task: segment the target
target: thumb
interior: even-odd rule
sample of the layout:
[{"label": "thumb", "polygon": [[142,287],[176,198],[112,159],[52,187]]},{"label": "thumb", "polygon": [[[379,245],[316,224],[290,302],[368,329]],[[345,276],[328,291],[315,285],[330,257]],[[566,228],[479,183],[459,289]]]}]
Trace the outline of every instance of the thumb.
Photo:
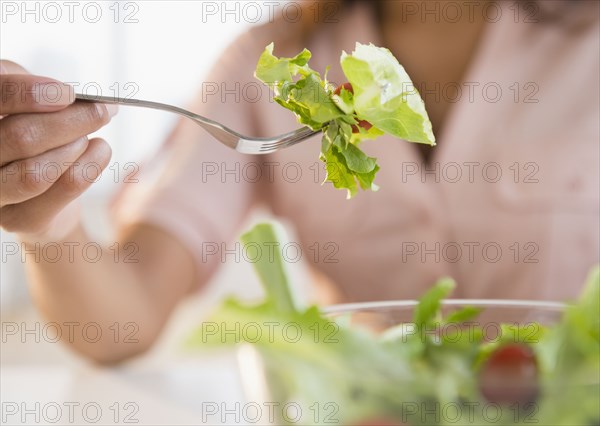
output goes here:
[{"label": "thumb", "polygon": [[27,70],[18,64],[14,62],[6,60],[0,60],[0,74],[30,74]]}]

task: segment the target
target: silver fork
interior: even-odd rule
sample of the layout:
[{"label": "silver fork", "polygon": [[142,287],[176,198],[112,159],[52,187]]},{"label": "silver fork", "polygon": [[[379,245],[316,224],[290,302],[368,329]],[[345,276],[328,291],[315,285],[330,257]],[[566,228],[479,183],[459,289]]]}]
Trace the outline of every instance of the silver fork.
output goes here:
[{"label": "silver fork", "polygon": [[300,128],[288,133],[273,137],[267,138],[260,138],[244,136],[234,131],[219,123],[181,108],[167,104],[143,100],[105,96],[100,96],[80,94],[75,94],[75,98],[80,101],[110,104],[119,104],[142,107],[172,112],[187,117],[195,122],[220,142],[228,147],[245,154],[267,154],[285,148],[292,146],[320,132],[320,130],[315,131],[307,127]]}]

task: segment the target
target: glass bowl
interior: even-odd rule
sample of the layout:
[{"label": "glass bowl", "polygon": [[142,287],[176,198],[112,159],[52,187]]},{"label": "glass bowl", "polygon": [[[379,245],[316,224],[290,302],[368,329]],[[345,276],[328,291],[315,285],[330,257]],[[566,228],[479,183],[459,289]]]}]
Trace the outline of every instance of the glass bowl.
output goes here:
[{"label": "glass bowl", "polygon": [[[334,379],[333,374],[334,366],[327,368],[316,362],[312,371],[310,361],[297,367],[284,356],[277,358],[265,357],[259,348],[245,343],[240,348],[238,355],[241,378],[249,406],[253,411],[261,414],[260,419],[253,419],[248,423],[261,424],[324,424],[397,425],[445,424],[449,425],[478,424],[525,424],[547,422],[548,415],[541,413],[537,403],[526,406],[505,406],[494,403],[466,401],[452,402],[427,401],[420,397],[399,401],[394,415],[373,410],[360,404],[373,404],[373,399],[361,397],[360,390],[351,399],[341,398],[337,395],[325,395],[320,398],[310,398],[319,393],[319,387],[326,388]],[[528,342],[534,345],[541,326],[551,326],[560,321],[565,305],[561,303],[536,301],[502,300],[447,299],[442,302],[442,314],[446,314],[468,306],[480,309],[479,315],[471,321],[444,324],[421,331],[430,337],[439,338],[465,333],[477,327],[482,331],[484,340],[489,342],[502,341]],[[322,312],[340,326],[364,330],[365,334],[384,336],[394,330],[395,337],[402,345],[403,337],[416,332],[412,320],[417,301],[387,301],[336,305],[324,308]],[[362,365],[347,373],[368,382],[378,368],[376,362],[369,366]],[[310,390],[309,396],[296,393],[290,388],[289,374],[296,374],[295,380],[302,380],[305,375],[307,385],[301,388]],[[598,393],[599,385],[598,377],[592,379],[582,387],[584,393]],[[407,393],[406,384],[396,381],[387,390]],[[572,404],[572,400],[557,394],[554,400],[559,407],[561,398],[564,404]],[[500,327],[501,323],[517,326],[512,328]],[[548,401],[547,396],[543,409],[547,411]],[[506,336],[509,329],[514,336]],[[367,413],[363,418],[356,413]],[[346,383],[340,382],[339,387],[344,387]]]},{"label": "glass bowl", "polygon": [[[535,323],[543,325],[552,325],[560,320],[565,305],[557,302],[528,301],[518,300],[465,299],[447,299],[442,302],[442,314],[446,315],[451,312],[468,306],[481,309],[480,313],[474,322],[478,323],[483,329],[493,333],[499,323],[508,323],[518,325],[525,325]],[[413,318],[414,310],[418,302],[410,300],[411,301],[390,301],[346,304],[334,305],[326,308],[322,311],[337,321],[342,320],[353,326],[366,328],[373,332],[378,333],[400,324],[410,324]],[[490,339],[495,338],[491,334]]]}]

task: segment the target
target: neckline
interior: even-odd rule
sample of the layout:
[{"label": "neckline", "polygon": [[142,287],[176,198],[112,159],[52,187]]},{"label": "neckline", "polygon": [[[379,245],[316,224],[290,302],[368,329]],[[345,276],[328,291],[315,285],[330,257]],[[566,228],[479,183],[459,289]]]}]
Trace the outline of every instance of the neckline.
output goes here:
[{"label": "neckline", "polygon": [[441,147],[446,146],[451,134],[454,130],[459,122],[461,107],[465,99],[464,92],[464,83],[468,82],[477,81],[480,69],[487,59],[487,55],[490,50],[490,46],[496,24],[486,23],[480,35],[480,39],[475,48],[459,84],[463,91],[463,95],[457,102],[450,106],[445,118],[441,131],[436,136],[436,140],[445,142],[440,143],[440,147],[433,152],[429,159],[429,164],[433,163],[441,156]]},{"label": "neckline", "polygon": [[[385,48],[382,33],[379,28],[374,7],[357,1],[349,10],[344,20],[346,24],[338,34],[337,39],[340,45],[353,44],[358,41],[369,42]],[[487,55],[493,36],[501,25],[502,21],[494,23],[486,23],[480,34],[480,39],[471,57],[459,85],[471,81],[476,81],[475,77],[482,65],[487,59]],[[440,142],[440,146],[435,148],[427,161],[420,151],[418,145],[411,143],[411,148],[416,158],[428,164],[434,164],[441,154],[441,147],[447,145],[446,141],[457,125],[463,97],[459,101],[450,106],[444,119],[444,124],[440,132],[435,134],[436,140]]]}]

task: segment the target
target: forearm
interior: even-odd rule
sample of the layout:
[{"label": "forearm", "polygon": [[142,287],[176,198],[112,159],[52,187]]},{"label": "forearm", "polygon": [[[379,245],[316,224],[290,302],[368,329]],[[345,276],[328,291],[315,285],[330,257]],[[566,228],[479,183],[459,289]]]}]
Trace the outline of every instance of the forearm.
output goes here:
[{"label": "forearm", "polygon": [[157,336],[177,300],[166,300],[155,292],[155,283],[145,281],[140,266],[139,251],[136,242],[129,242],[129,250],[122,250],[126,243],[119,243],[120,250],[104,248],[100,257],[93,251],[82,250],[90,241],[83,229],[79,227],[60,243],[61,247],[74,247],[70,250],[63,250],[58,259],[49,257],[43,250],[44,244],[25,243],[29,253],[34,252],[35,261],[30,261],[32,256],[28,256],[27,267],[32,295],[37,306],[47,321],[58,324],[61,328],[61,339],[79,352],[99,362],[114,362],[136,355],[149,347]]}]

